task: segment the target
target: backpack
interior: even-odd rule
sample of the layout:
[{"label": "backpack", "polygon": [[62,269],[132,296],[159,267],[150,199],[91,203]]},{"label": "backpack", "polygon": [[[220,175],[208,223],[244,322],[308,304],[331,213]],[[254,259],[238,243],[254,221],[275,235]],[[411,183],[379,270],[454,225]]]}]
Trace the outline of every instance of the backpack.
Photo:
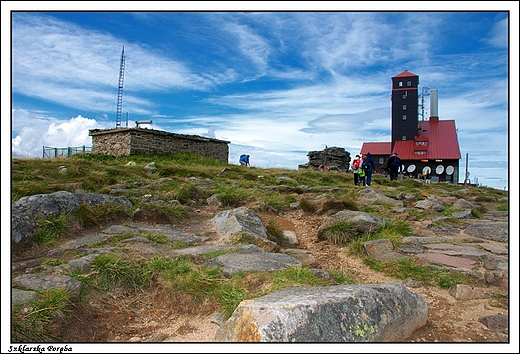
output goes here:
[{"label": "backpack", "polygon": [[395,156],[391,164],[391,167],[398,169],[401,165],[401,163],[400,158],[396,157]]},{"label": "backpack", "polygon": [[360,167],[358,169],[358,176],[361,177],[365,177],[365,173],[363,169]]}]

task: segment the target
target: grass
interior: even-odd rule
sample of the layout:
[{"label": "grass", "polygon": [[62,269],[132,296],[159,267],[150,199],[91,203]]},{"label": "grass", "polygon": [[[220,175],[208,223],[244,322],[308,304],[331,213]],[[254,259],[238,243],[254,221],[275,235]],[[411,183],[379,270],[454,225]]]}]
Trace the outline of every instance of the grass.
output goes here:
[{"label": "grass", "polygon": [[[206,199],[216,194],[224,209],[246,205],[255,205],[255,211],[270,212],[289,211],[291,203],[299,200],[299,208],[306,214],[318,212],[314,199],[326,193],[334,196],[323,203],[320,213],[341,208],[366,212],[387,220],[382,229],[369,233],[354,233],[352,224],[344,222],[331,226],[326,233],[329,242],[348,247],[349,256],[361,258],[371,269],[399,279],[411,278],[424,284],[447,288],[454,284],[472,282],[463,274],[432,269],[412,257],[396,261],[378,261],[367,258],[362,244],[368,240],[387,238],[397,247],[403,238],[412,234],[408,222],[394,218],[392,205],[381,203],[357,204],[360,188],[354,186],[351,174],[322,171],[250,168],[243,168],[190,154],[174,154],[158,156],[138,155],[116,157],[99,154],[77,154],[67,158],[41,159],[12,159],[11,196],[13,204],[22,197],[65,190],[76,192],[109,194],[116,189],[127,191],[125,195],[134,205],[127,209],[109,204],[102,204],[94,206],[83,204],[73,212],[51,217],[36,219],[40,229],[34,239],[36,244],[51,247],[61,239],[74,232],[77,228],[96,227],[106,222],[120,218],[129,219],[138,211],[159,214],[173,224],[188,218],[187,207],[195,208],[206,204]],[[282,271],[236,273],[229,279],[218,269],[199,263],[233,250],[210,252],[196,260],[186,257],[168,258],[164,257],[129,259],[117,253],[96,256],[89,274],[70,274],[84,284],[81,301],[85,301],[93,294],[117,288],[132,293],[138,293],[160,284],[191,297],[194,304],[212,303],[219,307],[229,316],[241,301],[265,295],[284,288],[295,286],[319,286],[354,283],[349,274],[340,270],[327,270],[331,277],[329,281],[318,277],[307,267],[292,267]],[[12,311],[13,327],[12,338],[23,342],[56,340],[52,333],[56,323],[68,315],[70,304],[68,294],[61,291],[45,291],[39,294],[38,300],[24,307],[14,306]],[[391,182],[384,177],[375,174],[371,188],[394,198],[400,193],[413,194],[420,200],[431,194],[448,197],[468,198],[460,191],[469,187],[449,184],[420,185],[408,179]],[[470,187],[479,203],[495,202],[509,196],[507,192],[493,189]],[[170,243],[164,235],[144,234],[151,242],[175,248],[186,247],[186,243]],[[275,221],[268,221],[265,226],[271,238],[280,241],[283,237],[283,231]],[[408,206],[406,219],[420,220],[428,214]],[[136,236],[132,234],[113,235],[108,244],[117,248],[124,239]],[[250,234],[240,233],[235,241],[235,247],[255,241]],[[63,264],[62,260],[47,258],[42,263],[47,267]],[[154,161],[158,169],[150,174],[143,167]],[[501,201],[495,208],[499,211],[508,211],[508,202]],[[449,205],[443,210],[442,215],[450,216],[454,209]],[[335,192],[324,192],[320,187],[335,187]],[[67,167],[67,173],[60,173],[58,168],[63,165]],[[479,217],[479,212],[471,210],[474,217]],[[132,160],[135,164],[127,165]]]},{"label": "grass", "polygon": [[45,218],[35,218],[36,221],[39,227],[39,229],[33,239],[33,241],[38,245],[51,247],[57,244],[58,240],[66,236],[69,230],[70,224],[71,223],[69,214],[62,214],[57,216],[52,216]]},{"label": "grass", "polygon": [[382,273],[388,276],[403,280],[407,278],[410,278],[427,286],[435,285],[443,289],[448,289],[454,285],[459,284],[474,284],[474,280],[464,274],[457,272],[452,272],[445,270],[436,270],[421,264],[416,260],[411,257],[407,257],[396,261],[384,260],[375,260],[367,257],[363,259],[364,264],[368,265],[372,269]]},{"label": "grass", "polygon": [[11,321],[12,325],[11,330],[11,340],[14,342],[28,343],[35,342],[50,342],[59,340],[55,334],[56,328],[60,326],[60,322],[71,312],[69,294],[66,290],[60,289],[45,290],[38,294],[37,300],[26,306],[17,305],[13,305],[11,315],[12,313]]}]

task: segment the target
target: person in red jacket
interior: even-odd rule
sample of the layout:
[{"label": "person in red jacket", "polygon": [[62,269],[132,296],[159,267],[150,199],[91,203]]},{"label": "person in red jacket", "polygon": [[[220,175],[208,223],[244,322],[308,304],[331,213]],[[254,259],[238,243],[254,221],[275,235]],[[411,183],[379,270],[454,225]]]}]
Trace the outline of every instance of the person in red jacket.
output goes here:
[{"label": "person in red jacket", "polygon": [[351,165],[352,170],[354,175],[354,185],[358,185],[360,181],[359,178],[358,170],[360,166],[361,162],[360,155],[356,155]]}]

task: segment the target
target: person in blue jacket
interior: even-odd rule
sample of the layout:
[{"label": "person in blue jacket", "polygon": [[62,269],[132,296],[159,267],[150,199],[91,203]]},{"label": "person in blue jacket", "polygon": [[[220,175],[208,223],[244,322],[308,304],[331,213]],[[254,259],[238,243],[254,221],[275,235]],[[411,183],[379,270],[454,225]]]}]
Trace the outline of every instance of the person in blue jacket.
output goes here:
[{"label": "person in blue jacket", "polygon": [[240,157],[239,161],[242,166],[250,167],[249,161],[250,155],[242,154]]},{"label": "person in blue jacket", "polygon": [[373,160],[370,152],[368,152],[363,158],[362,167],[365,173],[365,180],[363,184],[363,186],[370,186],[371,182],[372,175],[375,169],[375,164]]}]

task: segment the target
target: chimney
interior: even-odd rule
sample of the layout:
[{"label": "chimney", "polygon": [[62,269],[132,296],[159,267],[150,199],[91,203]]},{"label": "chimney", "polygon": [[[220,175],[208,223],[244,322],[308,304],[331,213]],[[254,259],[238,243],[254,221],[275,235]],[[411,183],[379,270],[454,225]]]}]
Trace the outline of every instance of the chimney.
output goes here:
[{"label": "chimney", "polygon": [[430,92],[430,115],[429,120],[432,121],[438,121],[439,117],[438,116],[438,90],[433,88]]}]

